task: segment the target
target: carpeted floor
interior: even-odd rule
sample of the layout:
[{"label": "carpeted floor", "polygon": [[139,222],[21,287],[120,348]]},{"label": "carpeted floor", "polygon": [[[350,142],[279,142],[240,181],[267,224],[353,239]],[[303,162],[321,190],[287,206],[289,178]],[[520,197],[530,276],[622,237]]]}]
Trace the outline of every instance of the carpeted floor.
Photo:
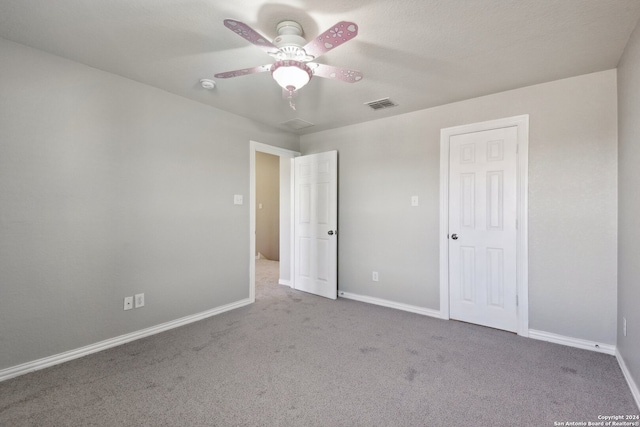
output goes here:
[{"label": "carpeted floor", "polygon": [[256,303],[186,326],[0,383],[0,426],[434,426],[555,426],[554,422],[596,422],[599,415],[639,414],[617,362],[612,356],[547,343],[473,325],[436,319],[348,300],[332,301],[277,285],[277,262],[258,260]]}]

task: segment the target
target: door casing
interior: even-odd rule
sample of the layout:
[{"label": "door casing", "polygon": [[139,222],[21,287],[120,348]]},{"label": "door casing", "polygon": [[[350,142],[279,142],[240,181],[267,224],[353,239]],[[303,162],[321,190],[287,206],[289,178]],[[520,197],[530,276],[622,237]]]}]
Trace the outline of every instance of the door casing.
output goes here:
[{"label": "door casing", "polygon": [[452,136],[469,133],[508,127],[517,127],[518,140],[517,179],[517,262],[518,327],[517,332],[519,336],[529,337],[528,290],[528,150],[529,118],[528,114],[512,117],[441,129],[440,148],[440,267],[440,317],[444,319],[450,319],[449,300],[449,241],[448,237],[449,229],[449,168],[450,160],[449,141]]}]

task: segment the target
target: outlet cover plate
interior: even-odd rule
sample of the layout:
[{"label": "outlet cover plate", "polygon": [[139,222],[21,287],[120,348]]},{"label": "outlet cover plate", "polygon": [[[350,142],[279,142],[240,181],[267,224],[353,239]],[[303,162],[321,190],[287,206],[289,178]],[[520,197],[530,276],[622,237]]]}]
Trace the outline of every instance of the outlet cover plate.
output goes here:
[{"label": "outlet cover plate", "polygon": [[135,308],[139,308],[144,306],[145,304],[144,297],[144,293],[139,293],[141,294],[136,294],[134,297]]}]

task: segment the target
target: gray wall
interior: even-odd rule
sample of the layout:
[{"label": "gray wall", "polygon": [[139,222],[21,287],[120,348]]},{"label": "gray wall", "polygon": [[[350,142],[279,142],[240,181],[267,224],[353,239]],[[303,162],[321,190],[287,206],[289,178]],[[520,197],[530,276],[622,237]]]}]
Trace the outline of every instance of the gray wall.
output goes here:
[{"label": "gray wall", "polygon": [[[233,194],[249,194],[249,139],[298,151],[297,137],[123,78],[0,39],[0,212],[0,365],[2,369],[248,298],[248,205],[233,206]],[[530,328],[610,344],[616,343],[617,221],[617,131],[616,70],[612,70],[493,95],[301,137],[305,154],[335,149],[340,150],[340,290],[435,309],[439,309],[438,252],[439,131],[444,127],[530,113]],[[638,229],[634,222],[640,209],[635,193],[640,180],[634,160],[638,159],[639,105],[640,36],[636,30],[620,67],[620,314],[629,320],[629,337],[618,337],[618,345],[636,379],[640,376],[639,318],[632,301],[638,301]],[[148,305],[140,310],[122,311],[122,297],[144,291]],[[410,208],[410,196],[420,196],[420,207]],[[380,282],[371,282],[371,270],[380,271]]]},{"label": "gray wall", "polygon": [[[529,186],[529,272],[530,328],[542,331],[609,344],[616,344],[617,264],[616,250],[617,212],[617,124],[616,70],[611,70],[500,93],[416,112],[308,135],[300,137],[303,155],[334,149],[339,150],[339,289],[343,291],[439,310],[438,246],[439,208],[439,141],[442,128],[524,114],[530,114]],[[411,208],[411,195],[419,195],[421,206]],[[380,282],[370,281],[373,269],[380,273]]]},{"label": "gray wall", "polygon": [[[640,223],[640,64],[640,23],[632,35],[618,68],[619,147],[619,206],[618,275],[618,348],[636,384],[640,386]],[[624,337],[622,327],[622,317],[627,319],[628,335]]]},{"label": "gray wall", "polygon": [[[0,370],[248,298],[249,294],[249,204],[233,205],[233,194],[249,194],[249,140],[298,150],[298,138],[160,90],[0,39],[0,250]],[[146,307],[123,312],[123,297],[145,292]]]},{"label": "gray wall", "polygon": [[279,219],[280,201],[279,195],[280,185],[280,157],[262,152],[256,152],[256,251],[264,256],[268,259],[278,261],[280,257],[279,244],[279,237],[280,223]]}]

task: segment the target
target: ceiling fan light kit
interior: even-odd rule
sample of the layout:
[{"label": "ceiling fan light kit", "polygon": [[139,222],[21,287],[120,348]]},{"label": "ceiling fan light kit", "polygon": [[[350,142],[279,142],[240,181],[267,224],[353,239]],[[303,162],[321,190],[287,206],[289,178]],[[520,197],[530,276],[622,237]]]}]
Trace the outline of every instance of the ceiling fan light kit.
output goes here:
[{"label": "ceiling fan light kit", "polygon": [[283,89],[283,97],[289,100],[291,107],[295,109],[291,101],[299,89],[303,87],[315,76],[352,83],[363,79],[362,72],[309,62],[325,53],[355,37],[358,32],[358,26],[352,22],[341,21],[308,43],[302,36],[303,32],[302,27],[295,21],[282,21],[276,27],[278,35],[272,43],[250,27],[242,22],[231,19],[225,19],[224,25],[274,58],[276,62],[271,65],[265,65],[215,74],[215,78],[231,78],[261,72],[270,71],[273,78]]},{"label": "ceiling fan light kit", "polygon": [[292,60],[282,60],[275,62],[271,68],[271,73],[273,78],[281,87],[289,92],[294,92],[306,85],[310,80],[312,76],[312,70],[303,62]]}]

